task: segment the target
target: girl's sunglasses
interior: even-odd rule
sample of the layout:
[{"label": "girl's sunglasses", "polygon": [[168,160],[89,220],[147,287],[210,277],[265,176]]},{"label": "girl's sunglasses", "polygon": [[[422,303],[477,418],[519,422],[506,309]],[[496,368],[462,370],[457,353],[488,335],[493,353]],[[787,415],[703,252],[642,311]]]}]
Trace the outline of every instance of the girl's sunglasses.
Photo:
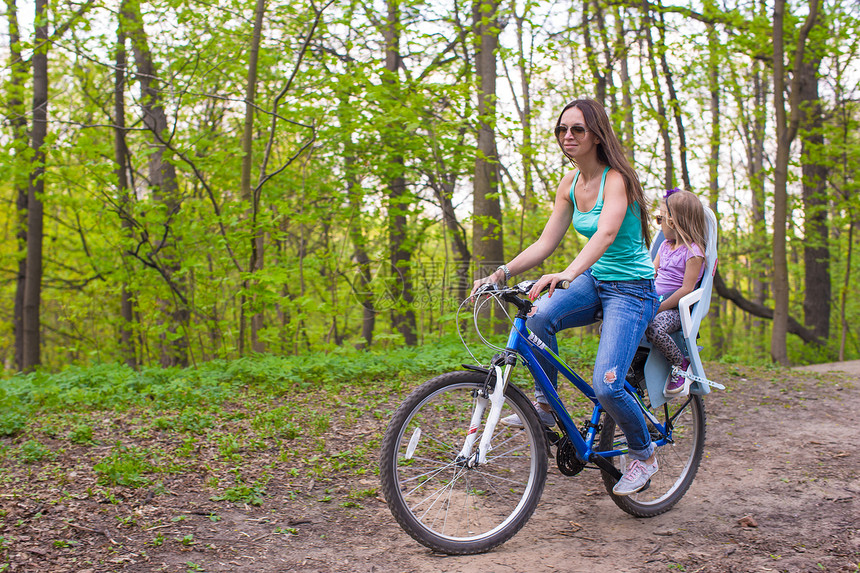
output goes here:
[{"label": "girl's sunglasses", "polygon": [[567,133],[568,129],[575,138],[580,139],[589,131],[584,126],[580,125],[574,125],[569,127],[565,125],[557,125],[554,131],[556,138],[564,136]]}]

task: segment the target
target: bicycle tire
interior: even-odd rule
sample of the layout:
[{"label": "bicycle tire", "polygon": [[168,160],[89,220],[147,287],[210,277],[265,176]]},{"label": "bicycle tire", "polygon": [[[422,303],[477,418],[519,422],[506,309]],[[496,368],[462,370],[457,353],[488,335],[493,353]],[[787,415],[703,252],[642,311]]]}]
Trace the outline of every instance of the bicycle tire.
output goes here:
[{"label": "bicycle tire", "polygon": [[487,374],[473,371],[457,371],[443,374],[424,383],[409,395],[396,411],[389,424],[382,443],[380,458],[381,489],[392,514],[401,527],[418,542],[434,551],[454,555],[472,554],[485,552],[507,541],[521,529],[534,512],[544,488],[547,471],[546,443],[542,427],[530,401],[520,389],[510,384],[506,391],[502,417],[516,413],[525,423],[523,429],[498,423],[486,465],[469,468],[457,459],[468,431],[475,403],[473,392],[482,390]]},{"label": "bicycle tire", "polygon": [[[636,517],[652,517],[668,511],[685,495],[695,477],[703,454],[706,429],[706,416],[702,396],[691,394],[689,403],[675,421],[672,437],[674,441],[656,449],[659,471],[652,477],[648,489],[626,496],[616,496],[612,490],[616,482],[615,478],[602,471],[604,484],[615,504],[624,511]],[[598,447],[600,451],[627,448],[626,439],[609,414],[605,414]],[[627,461],[627,455],[609,458],[618,469],[623,472]],[[666,410],[658,407],[658,420],[665,425]],[[674,408],[669,404],[669,416],[679,410],[683,402],[679,402]],[[653,438],[657,438],[656,429],[649,423]]]}]

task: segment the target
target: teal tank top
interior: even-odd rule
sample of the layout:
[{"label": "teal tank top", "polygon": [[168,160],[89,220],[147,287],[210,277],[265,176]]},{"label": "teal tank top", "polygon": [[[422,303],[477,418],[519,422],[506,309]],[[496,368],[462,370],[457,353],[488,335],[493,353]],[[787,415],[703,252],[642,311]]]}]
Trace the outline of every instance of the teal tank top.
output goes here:
[{"label": "teal tank top", "polygon": [[[634,202],[627,210],[619,230],[613,242],[597,262],[591,267],[593,276],[601,281],[625,281],[655,278],[655,270],[642,231],[638,202]],[[606,167],[602,175],[597,201],[594,207],[589,212],[581,212],[576,203],[574,190],[579,174],[577,170],[570,192],[570,197],[574,206],[572,221],[574,229],[589,240],[597,230],[598,222],[602,210],[605,179],[610,168]]]}]

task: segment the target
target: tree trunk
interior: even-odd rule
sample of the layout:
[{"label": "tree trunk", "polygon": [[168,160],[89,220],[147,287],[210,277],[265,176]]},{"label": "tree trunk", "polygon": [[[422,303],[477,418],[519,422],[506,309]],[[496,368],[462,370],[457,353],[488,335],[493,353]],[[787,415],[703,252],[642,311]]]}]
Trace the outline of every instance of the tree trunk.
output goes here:
[{"label": "tree trunk", "polygon": [[354,172],[355,159],[350,150],[345,159],[345,165],[347,189],[352,215],[349,227],[349,234],[353,247],[353,259],[357,269],[354,281],[358,285],[353,287],[356,297],[362,308],[362,317],[361,336],[364,341],[356,344],[357,349],[366,349],[371,347],[374,333],[377,310],[372,289],[371,263],[367,250],[366,240],[361,216],[362,202],[362,194]]},{"label": "tree trunk", "polygon": [[802,192],[804,208],[804,323],[813,330],[819,338],[828,339],[830,330],[831,288],[827,186],[828,169],[822,161],[824,152],[823,117],[819,98],[817,73],[821,59],[817,56],[802,63],[795,73],[799,76],[801,107],[804,111],[803,123],[806,134],[802,142]]},{"label": "tree trunk", "polygon": [[607,28],[605,9],[609,6],[601,0],[595,0],[594,4],[595,18],[597,26],[597,31],[602,47],[604,63],[604,69],[608,71],[603,73],[605,80],[605,88],[604,105],[606,109],[610,111],[612,115],[610,120],[613,124],[613,128],[617,131],[616,113],[617,107],[617,90],[614,84],[613,74],[616,63],[616,55],[613,53],[614,43],[610,36],[610,32]]},{"label": "tree trunk", "polygon": [[498,170],[499,163],[495,137],[496,109],[496,51],[498,47],[499,27],[497,16],[499,5],[497,0],[475,0],[473,5],[476,39],[475,63],[478,88],[478,118],[477,151],[474,174],[473,211],[474,217],[472,251],[475,262],[478,266],[477,276],[485,276],[504,261],[501,206],[499,195]]},{"label": "tree trunk", "polygon": [[776,111],[777,148],[774,170],[773,259],[773,283],[774,311],[771,341],[771,356],[774,361],[784,365],[788,365],[787,344],[787,324],[789,300],[788,272],[786,250],[787,201],[787,185],[790,145],[793,138],[786,115],[785,104],[784,27],[785,0],[776,0],[774,4],[773,35],[774,103]]},{"label": "tree trunk", "polygon": [[[766,119],[766,83],[762,77],[762,63],[754,62],[755,71],[753,75],[754,103],[753,117],[751,122],[744,122],[752,125],[748,148],[748,174],[752,197],[752,218],[753,232],[767,242],[767,232],[765,207],[766,201],[764,179],[764,150]],[[769,293],[769,284],[763,271],[766,267],[764,257],[760,256],[760,250],[756,249],[753,258],[753,299],[757,304],[764,305]],[[756,317],[752,324],[755,334],[755,343],[759,352],[763,353],[766,328],[766,322]]]},{"label": "tree trunk", "polygon": [[622,101],[624,122],[619,134],[627,156],[632,165],[635,160],[633,104],[631,90],[632,85],[629,73],[628,57],[628,51],[626,43],[626,34],[622,20],[623,8],[616,7],[615,17],[616,47],[617,56],[620,61],[619,72],[621,81]]},{"label": "tree trunk", "polygon": [[40,335],[41,285],[43,269],[42,249],[43,243],[43,208],[45,153],[44,144],[47,134],[48,76],[48,13],[47,0],[35,0],[35,50],[32,57],[33,81],[33,117],[31,133],[31,145],[33,152],[30,175],[27,205],[27,240],[26,273],[24,290],[22,319],[23,337],[22,370],[30,371],[40,364]]},{"label": "tree trunk", "polygon": [[[9,47],[10,53],[9,64],[10,76],[7,91],[6,112],[12,135],[12,146],[15,150],[14,157],[7,157],[7,161],[12,161],[19,164],[26,155],[25,150],[30,146],[27,118],[24,102],[24,93],[28,72],[28,66],[22,58],[16,6],[15,0],[6,0],[9,37]],[[24,296],[26,280],[27,209],[29,189],[28,181],[19,165],[13,171],[11,183],[16,196],[15,231],[17,251],[16,257],[18,264],[13,313],[15,348],[15,365],[19,370],[23,370],[23,349],[24,343],[23,320]]]},{"label": "tree trunk", "polygon": [[847,298],[852,291],[851,286],[851,278],[853,247],[853,240],[855,224],[853,213],[849,222],[847,250],[845,268],[845,276],[842,289],[840,304],[840,316],[842,325],[841,330],[840,343],[838,355],[838,361],[845,361],[845,349],[848,332],[848,324],[846,312]]},{"label": "tree trunk", "polygon": [[597,51],[593,44],[591,33],[591,18],[590,14],[591,0],[583,0],[582,9],[582,20],[583,42],[587,64],[595,83],[595,99],[606,107],[607,85],[607,78],[600,68],[597,56]]},{"label": "tree trunk", "polygon": [[[240,188],[241,196],[248,206],[250,213],[251,236],[250,241],[250,256],[248,270],[252,275],[263,268],[264,254],[263,234],[258,223],[260,204],[260,190],[251,190],[251,182],[253,162],[254,116],[258,70],[258,61],[262,32],[262,26],[265,9],[265,0],[257,0],[255,8],[255,18],[249,55],[246,88],[244,126],[243,124],[242,147],[243,155]],[[263,312],[256,308],[256,295],[247,293],[257,282],[253,279],[246,279],[243,284],[243,290],[240,305],[239,344],[239,354],[243,355],[244,351],[246,323],[245,316],[246,300],[250,297],[251,319],[251,349],[255,352],[265,352],[265,346],[259,339],[259,332],[263,326]]]},{"label": "tree trunk", "polygon": [[652,90],[656,99],[657,109],[656,117],[652,118],[658,123],[664,147],[665,178],[664,185],[668,188],[674,186],[674,167],[671,138],[669,131],[666,111],[656,63],[660,59],[655,51],[654,43],[651,34],[651,29],[654,25],[651,17],[650,6],[646,5],[643,9],[643,24],[652,81],[653,83]]},{"label": "tree trunk", "polygon": [[[710,207],[719,220],[718,202],[719,198],[719,162],[721,137],[720,81],[718,37],[713,25],[708,25],[709,56],[708,69],[711,123],[709,169],[709,193],[708,202]],[[709,315],[711,337],[711,344],[716,356],[721,356],[725,350],[724,324],[719,300],[714,300],[711,305]],[[682,159],[684,176],[688,179],[684,184],[689,185],[689,180],[685,163]]]},{"label": "tree trunk", "polygon": [[161,337],[160,360],[162,366],[187,366],[189,346],[187,335],[187,325],[190,317],[185,280],[179,275],[181,265],[169,219],[178,211],[181,205],[178,195],[175,168],[171,162],[163,160],[166,145],[163,139],[168,129],[167,117],[161,102],[157,73],[144,29],[138,0],[124,0],[121,9],[122,15],[128,25],[127,34],[131,41],[137,68],[137,78],[140,85],[143,123],[153,136],[153,144],[149,159],[149,183],[154,201],[164,204],[167,215],[160,241],[148,255],[150,266],[156,268],[172,290],[173,299],[160,299],[159,306],[168,320],[167,333]]},{"label": "tree trunk", "polygon": [[470,291],[472,284],[469,280],[469,268],[471,260],[471,254],[469,250],[466,231],[457,219],[456,213],[452,199],[455,186],[455,176],[451,176],[447,181],[440,181],[435,177],[431,177],[431,183],[440,206],[442,214],[443,222],[452,239],[452,247],[454,254],[455,273],[457,277],[457,283],[455,287],[455,296],[458,302],[464,300]]},{"label": "tree trunk", "polygon": [[[686,161],[687,151],[686,134],[681,113],[681,104],[678,99],[674,84],[674,80],[668,62],[666,55],[665,36],[665,23],[663,13],[660,11],[660,23],[659,27],[660,47],[659,51],[662,68],[668,91],[669,99],[669,105],[671,106],[677,129],[679,144],[680,163],[683,188],[690,191],[692,187]],[[719,116],[719,111],[717,108],[717,116]],[[712,88],[712,98],[714,97]]]},{"label": "tree trunk", "polygon": [[[402,334],[407,345],[414,346],[418,341],[415,313],[412,308],[413,298],[411,262],[412,245],[408,239],[407,214],[410,202],[410,198],[403,175],[405,169],[403,156],[395,152],[389,159],[392,175],[388,182],[388,214],[389,254],[393,277],[392,292],[399,294],[392,310],[392,323],[396,330]],[[400,91],[399,71],[400,65],[399,43],[400,39],[400,9],[399,0],[387,0],[388,14],[384,31],[386,47],[385,76],[384,81],[390,85],[395,99]]]},{"label": "tree trunk", "polygon": [[[773,33],[774,104],[776,112],[777,148],[774,166],[774,221],[773,259],[774,271],[773,279],[774,311],[771,344],[771,356],[775,362],[785,365],[789,363],[787,349],[787,333],[789,313],[789,282],[786,245],[786,228],[788,221],[787,206],[788,202],[787,189],[790,148],[798,129],[800,110],[800,76],[796,73],[791,82],[789,112],[785,109],[786,72],[785,68],[784,27],[785,0],[776,0],[774,6]],[[809,12],[799,35],[794,61],[794,70],[804,62],[805,43],[817,17],[818,0],[811,0],[809,7]]]},{"label": "tree trunk", "polygon": [[[125,139],[125,108],[124,103],[127,60],[127,55],[125,46],[126,36],[120,23],[117,35],[115,62],[114,119],[114,145],[118,196],[120,200],[120,214],[123,231],[130,237],[133,233],[133,228],[129,214],[131,203],[131,191],[128,179],[128,152]],[[121,290],[121,310],[120,341],[125,363],[132,368],[137,368],[137,361],[134,337],[134,298],[124,280]],[[123,252],[122,259],[127,259],[128,255]]]},{"label": "tree trunk", "polygon": [[[521,151],[523,175],[523,185],[522,208],[520,230],[520,246],[522,249],[523,225],[526,211],[533,211],[537,205],[534,190],[533,168],[535,152],[533,138],[531,87],[531,69],[532,57],[526,58],[524,36],[524,27],[525,15],[516,17],[516,29],[519,54],[518,63],[522,101],[522,106],[520,110],[520,118],[522,126],[522,134]],[[534,46],[532,41],[529,46]]]}]

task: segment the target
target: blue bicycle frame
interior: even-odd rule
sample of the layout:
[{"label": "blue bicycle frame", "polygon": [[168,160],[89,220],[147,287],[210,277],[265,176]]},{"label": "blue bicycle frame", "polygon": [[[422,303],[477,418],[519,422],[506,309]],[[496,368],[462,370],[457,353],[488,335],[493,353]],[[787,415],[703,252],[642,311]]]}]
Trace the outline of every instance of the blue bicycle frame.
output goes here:
[{"label": "blue bicycle frame", "polygon": [[[599,421],[603,408],[600,404],[591,385],[585,381],[528,329],[524,318],[517,316],[507,342],[506,352],[517,354],[523,359],[537,384],[541,389],[558,418],[575,450],[577,458],[582,462],[597,462],[596,456],[607,458],[626,454],[627,450],[594,451],[593,447]],[[581,435],[579,429],[569,415],[555,388],[538,362],[533,349],[542,354],[581,392],[595,404],[585,436]],[[665,426],[659,423],[655,416],[645,407],[639,395],[626,379],[624,388],[633,395],[644,416],[652,423],[661,436],[654,444],[661,446],[671,442],[671,422],[675,417],[669,418]]]}]

